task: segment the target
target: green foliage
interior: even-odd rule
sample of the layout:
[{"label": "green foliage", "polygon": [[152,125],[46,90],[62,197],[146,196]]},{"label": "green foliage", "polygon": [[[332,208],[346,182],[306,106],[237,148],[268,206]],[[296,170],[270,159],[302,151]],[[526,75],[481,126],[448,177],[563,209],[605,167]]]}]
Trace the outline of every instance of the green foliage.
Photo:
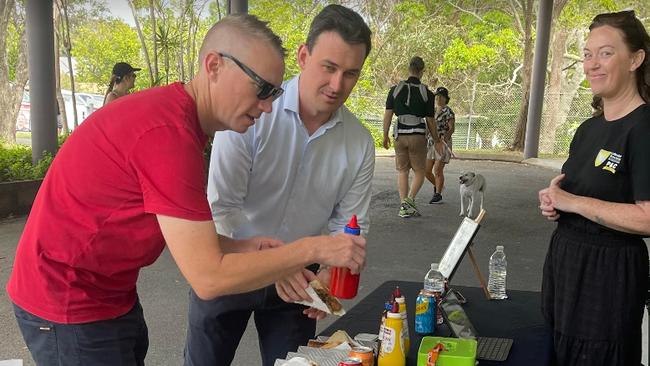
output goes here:
[{"label": "green foliage", "polygon": [[489,10],[479,19],[474,16],[465,14],[460,17],[460,22],[465,32],[459,32],[457,36],[453,38],[450,45],[445,49],[443,57],[444,62],[438,69],[439,73],[449,78],[463,78],[476,79],[480,82],[489,83],[503,82],[507,79],[522,57],[522,46],[518,35],[513,28],[513,16],[500,10]]},{"label": "green foliage", "polygon": [[625,9],[625,6],[621,6],[620,2],[616,2],[612,0],[574,0],[572,1],[568,1],[566,5],[562,10],[559,21],[560,25],[571,29],[575,28],[582,29],[586,29],[595,15],[600,13],[617,11]]},{"label": "green foliage", "polygon": [[43,156],[36,165],[32,165],[32,152],[30,147],[19,145],[14,145],[10,146],[0,145],[0,183],[5,182],[26,180],[39,179],[43,178],[53,159],[50,153],[44,153]]},{"label": "green foliage", "polygon": [[283,46],[287,50],[285,79],[288,79],[296,75],[300,72],[296,57],[299,46],[306,41],[309,27],[313,18],[322,8],[321,4],[315,5],[313,1],[307,0],[284,1],[266,0],[260,0],[250,4],[250,13],[269,23],[269,27],[283,40]]},{"label": "green foliage", "polygon": [[406,20],[416,20],[422,18],[426,16],[427,10],[425,4],[416,1],[412,1],[406,0],[408,1],[402,1],[395,5],[395,10],[403,15]]},{"label": "green foliage", "polygon": [[[49,152],[44,152],[41,159],[36,164],[32,164],[32,151],[31,147],[22,145],[8,145],[0,144],[0,183],[5,182],[40,179],[43,179],[53,160],[53,156]],[[62,146],[69,136],[68,134],[58,136],[58,147]]]},{"label": "green foliage", "polygon": [[15,80],[15,67],[18,61],[19,49],[20,35],[14,24],[10,22],[7,28],[6,50],[7,54],[7,64],[9,67],[9,80]]},{"label": "green foliage", "polygon": [[[110,80],[112,68],[116,62],[125,61],[137,67],[144,68],[140,50],[140,45],[136,31],[120,20],[111,19],[109,20],[101,20],[83,23],[71,34],[73,44],[72,53],[77,62],[75,80],[81,83],[93,83],[106,87]],[[148,87],[148,78],[141,74],[136,80],[136,89]]]}]

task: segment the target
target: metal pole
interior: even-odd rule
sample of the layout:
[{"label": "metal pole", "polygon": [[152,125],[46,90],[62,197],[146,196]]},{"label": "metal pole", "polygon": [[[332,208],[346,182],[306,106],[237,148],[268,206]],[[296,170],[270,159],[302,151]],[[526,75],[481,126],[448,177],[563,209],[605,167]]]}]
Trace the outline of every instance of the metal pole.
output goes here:
[{"label": "metal pole", "polygon": [[229,3],[229,10],[228,8],[229,14],[245,13],[244,14],[248,12],[248,1],[246,0],[230,0]]},{"label": "metal pole", "polygon": [[530,101],[528,110],[525,142],[524,151],[524,159],[533,158],[538,157],[541,120],[545,86],[545,75],[546,71],[550,38],[550,33],[553,5],[553,0],[541,0],[539,3],[539,8],[536,31],[536,39],[534,55],[534,59],[531,83]]},{"label": "metal pole", "polygon": [[472,113],[470,108],[470,113],[468,117],[468,124],[466,142],[466,150],[469,150],[469,145],[470,139],[471,129]]},{"label": "metal pole", "polygon": [[28,65],[30,104],[30,113],[32,133],[32,159],[34,164],[41,159],[43,152],[48,152],[54,155],[57,149],[57,109],[55,95],[55,64],[53,26],[53,0],[26,0],[26,25],[28,49]]}]

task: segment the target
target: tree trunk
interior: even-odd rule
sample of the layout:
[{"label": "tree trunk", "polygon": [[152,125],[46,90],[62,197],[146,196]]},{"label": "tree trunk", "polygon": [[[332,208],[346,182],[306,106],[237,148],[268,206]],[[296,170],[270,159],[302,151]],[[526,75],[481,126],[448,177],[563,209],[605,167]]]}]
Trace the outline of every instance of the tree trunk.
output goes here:
[{"label": "tree trunk", "polygon": [[53,22],[54,28],[55,66],[55,88],[57,104],[58,118],[60,119],[61,127],[61,133],[65,135],[69,133],[67,122],[67,114],[65,108],[65,102],[61,93],[60,74],[61,76],[59,57],[60,53],[59,48],[59,40],[61,36],[61,32],[59,31],[61,28],[61,9],[59,1],[55,2]]},{"label": "tree trunk", "polygon": [[[54,32],[55,63],[55,88],[57,104],[57,109],[59,121],[56,121],[61,123],[61,128],[60,132],[65,135],[69,133],[67,122],[67,114],[65,108],[65,102],[61,92],[60,76],[61,72],[60,71],[59,52],[59,48],[57,32]],[[55,22],[56,24],[56,17]]]},{"label": "tree trunk", "polygon": [[154,0],[150,0],[149,4],[150,6],[150,16],[152,24],[152,40],[153,50],[152,54],[153,58],[153,77],[156,84],[159,83],[158,59],[157,40],[156,32],[157,28],[156,21],[154,6]]},{"label": "tree trunk", "polygon": [[527,124],[527,116],[529,105],[533,58],[532,26],[533,10],[533,0],[526,0],[522,3],[524,14],[524,48],[522,74],[522,89],[523,93],[513,143],[510,150],[520,151],[524,151],[525,136]]},{"label": "tree trunk", "polygon": [[569,33],[568,29],[563,28],[556,31],[557,38],[552,41],[553,55],[550,80],[548,92],[548,102],[545,106],[545,110],[540,137],[540,152],[555,153],[557,145],[556,137],[557,135],[557,129],[565,123],[573,100],[576,94],[581,81],[584,79],[584,72],[581,65],[575,66],[567,65],[573,60],[567,60],[564,56],[571,44],[573,40],[577,41],[577,49],[583,49],[584,41],[583,42],[584,35],[580,32],[575,32]]},{"label": "tree trunk", "polygon": [[136,28],[141,44],[143,50],[143,54],[148,71],[150,82],[151,87],[154,85],[154,81],[151,62],[150,61],[149,55],[144,36],[138,19],[136,10],[132,0],[126,0],[131,10],[133,15]]},{"label": "tree trunk", "polygon": [[474,106],[476,99],[477,85],[478,75],[476,74],[472,76],[472,81],[473,83],[470,103],[469,108],[468,126],[466,140],[466,149],[477,148],[476,140],[470,147],[471,134],[475,131],[472,131],[472,120],[474,113]]},{"label": "tree trunk", "polygon": [[169,58],[169,47],[165,47],[164,52],[164,58],[165,72],[166,84],[169,84],[170,63]]},{"label": "tree trunk", "polygon": [[547,91],[547,103],[545,103],[545,113],[543,114],[542,125],[540,136],[540,152],[544,152],[548,153],[554,151],[555,137],[555,127],[557,126],[559,117],[558,110],[560,106],[562,94],[562,84],[563,74],[562,70],[564,63],[564,53],[566,49],[568,34],[567,30],[560,27],[556,27],[551,44],[551,65],[549,83]]},{"label": "tree trunk", "polygon": [[71,83],[71,99],[73,115],[73,125],[75,130],[78,127],[79,123],[77,108],[76,103],[76,92],[74,74],[74,70],[72,62],[71,49],[72,48],[69,29],[70,25],[68,14],[67,0],[61,0],[61,9],[63,13],[64,19],[64,37],[63,41],[69,68],[69,75]]},{"label": "tree trunk", "polygon": [[185,45],[184,34],[186,17],[188,12],[187,10],[188,4],[186,0],[181,3],[181,12],[179,17],[178,26],[179,46],[177,52],[177,64],[179,72],[179,76],[180,80],[185,80],[184,54],[186,48]]},{"label": "tree trunk", "polygon": [[[25,87],[28,77],[27,57],[26,48],[26,37],[24,25],[24,21],[14,21],[17,16],[15,9],[15,4],[14,0],[8,0],[4,1],[0,1],[0,110],[5,112],[0,114],[0,140],[9,143],[16,143],[15,135],[16,121],[20,108]],[[9,67],[7,57],[7,49],[6,45],[8,32],[8,28],[9,22],[13,19],[20,36],[18,55],[18,60],[15,66],[14,80],[10,79]]]},{"label": "tree trunk", "polygon": [[186,37],[187,45],[186,49],[187,53],[185,59],[187,65],[186,76],[187,74],[190,79],[192,74],[191,67],[193,62],[192,53],[192,35],[194,32],[194,28],[195,18],[193,14],[193,10],[188,12],[189,20],[188,18],[187,39]]}]

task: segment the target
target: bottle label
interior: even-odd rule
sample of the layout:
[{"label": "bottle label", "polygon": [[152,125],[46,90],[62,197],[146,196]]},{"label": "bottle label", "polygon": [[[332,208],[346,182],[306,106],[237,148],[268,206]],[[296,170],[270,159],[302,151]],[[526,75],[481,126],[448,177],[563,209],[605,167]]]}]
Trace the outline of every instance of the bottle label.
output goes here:
[{"label": "bottle label", "polygon": [[403,338],[401,339],[408,339],[409,337],[409,335],[408,330],[409,330],[408,326],[408,322],[407,315],[406,311],[402,312],[401,311],[402,326],[402,330]]},{"label": "bottle label", "polygon": [[402,351],[405,344],[409,339],[408,329],[402,328],[401,333],[401,338],[403,341],[399,343],[402,345]]},{"label": "bottle label", "polygon": [[395,347],[396,339],[396,330],[385,326],[381,344],[383,353],[387,354],[392,353]]},{"label": "bottle label", "polygon": [[429,303],[427,302],[416,303],[416,315],[424,314],[428,312],[429,307]]}]

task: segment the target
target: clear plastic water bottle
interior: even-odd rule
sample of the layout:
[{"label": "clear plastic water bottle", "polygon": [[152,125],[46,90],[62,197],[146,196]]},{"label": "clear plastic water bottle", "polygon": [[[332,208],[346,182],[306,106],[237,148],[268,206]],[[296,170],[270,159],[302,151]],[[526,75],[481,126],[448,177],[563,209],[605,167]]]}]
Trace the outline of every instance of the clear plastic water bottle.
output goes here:
[{"label": "clear plastic water bottle", "polygon": [[492,299],[507,299],[506,287],[507,263],[503,245],[496,246],[496,250],[490,258],[489,265],[489,271],[488,290]]},{"label": "clear plastic water bottle", "polygon": [[445,283],[446,281],[444,277],[439,271],[439,263],[432,263],[430,269],[425,276],[424,281],[424,294],[435,298],[436,310],[435,314],[436,322],[439,325],[443,323],[444,321],[442,314],[439,307],[440,302],[444,295],[445,289]]},{"label": "clear plastic water bottle", "polygon": [[427,273],[424,278],[424,292],[430,295],[432,295],[436,293],[440,294],[444,294],[445,284],[445,280],[442,274],[438,271],[439,265],[438,263],[432,263],[430,269]]}]

